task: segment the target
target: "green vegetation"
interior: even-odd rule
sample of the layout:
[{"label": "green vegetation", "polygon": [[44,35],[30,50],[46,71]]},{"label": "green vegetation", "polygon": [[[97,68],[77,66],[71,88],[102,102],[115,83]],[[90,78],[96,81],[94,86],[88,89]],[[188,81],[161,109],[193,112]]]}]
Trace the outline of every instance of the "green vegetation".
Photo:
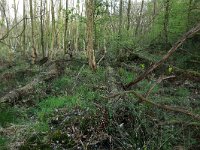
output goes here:
[{"label": "green vegetation", "polygon": [[114,149],[153,150],[196,150],[200,149],[200,59],[200,0],[100,0],[70,1],[66,0],[26,1],[12,1],[0,0],[0,150],[14,149],[25,150],[39,150],[64,149],[75,150],[79,149],[88,150]]}]

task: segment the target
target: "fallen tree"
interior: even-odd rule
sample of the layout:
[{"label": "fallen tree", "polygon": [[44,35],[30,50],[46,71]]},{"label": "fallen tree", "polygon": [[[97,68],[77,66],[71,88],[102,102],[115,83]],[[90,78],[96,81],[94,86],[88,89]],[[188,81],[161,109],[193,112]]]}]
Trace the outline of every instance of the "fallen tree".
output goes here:
[{"label": "fallen tree", "polygon": [[[191,79],[195,81],[200,81],[200,74],[199,72],[188,69],[182,69],[171,64],[166,63],[162,65],[165,67],[163,68],[168,68],[170,66],[172,69],[174,74],[179,75],[183,76],[182,77]],[[137,57],[143,60],[149,64],[156,63],[155,59],[150,58],[152,57],[146,57],[150,55],[150,54],[146,56],[143,55],[139,53],[135,52],[130,52],[131,54],[132,55]],[[144,70],[143,69],[136,66],[128,66],[127,64],[123,63],[122,62],[121,66],[126,68],[128,70],[132,70],[140,73],[144,73]],[[157,71],[159,72],[159,68]],[[152,53],[151,55],[153,56]]]},{"label": "fallen tree", "polygon": [[64,66],[65,66],[63,61],[55,61],[51,63],[47,69],[47,72],[43,74],[41,74],[37,77],[32,80],[31,82],[24,86],[20,88],[14,90],[10,92],[4,96],[0,98],[0,104],[3,103],[7,103],[13,105],[21,100],[23,100],[23,96],[24,97],[28,95],[33,94],[36,92],[37,88],[37,86],[41,84],[42,83],[44,83],[56,78],[57,77],[62,74],[64,70]]},{"label": "fallen tree", "polygon": [[141,81],[147,77],[149,73],[150,73],[154,70],[160,66],[176,51],[186,40],[194,35],[199,31],[200,31],[200,23],[195,27],[193,28],[181,37],[173,46],[168,52],[167,54],[163,56],[163,58],[159,61],[155,63],[151,66],[141,75],[133,81],[125,85],[124,88],[127,89]]}]

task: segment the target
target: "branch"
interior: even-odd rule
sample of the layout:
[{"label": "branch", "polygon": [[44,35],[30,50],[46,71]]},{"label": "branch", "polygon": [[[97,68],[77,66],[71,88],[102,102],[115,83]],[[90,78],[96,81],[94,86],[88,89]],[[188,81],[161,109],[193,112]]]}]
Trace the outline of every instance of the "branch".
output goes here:
[{"label": "branch", "polygon": [[[0,38],[0,42],[1,41],[7,38],[8,37],[10,32],[17,26],[25,19],[31,19],[27,17],[26,17],[24,18],[23,18],[18,22],[10,29],[9,29],[5,35]],[[40,16],[37,16],[33,18],[37,18]],[[21,34],[25,31],[23,30]],[[16,38],[20,36],[19,34]],[[11,37],[14,38],[16,37]]]},{"label": "branch", "polygon": [[181,37],[168,52],[166,55],[164,55],[162,59],[154,64],[149,68],[140,76],[133,81],[129,83],[126,86],[125,84],[125,89],[127,89],[141,81],[145,78],[146,78],[146,76],[158,67],[162,65],[177,49],[189,38],[196,34],[200,29],[200,23],[195,27],[193,28]]},{"label": "branch", "polygon": [[134,91],[127,91],[119,93],[109,96],[110,97],[104,97],[102,96],[103,98],[108,99],[113,98],[120,95],[128,94],[132,94],[136,96],[141,102],[150,104],[158,108],[168,111],[177,113],[181,113],[191,117],[195,119],[200,121],[200,115],[194,114],[191,112],[187,110],[185,110],[175,107],[166,105],[158,104],[154,102],[147,99],[141,95]]},{"label": "branch", "polygon": [[18,25],[25,19],[27,18],[24,18],[22,19],[18,22],[10,29],[8,30],[6,34],[2,37],[0,38],[0,42],[1,41],[8,37],[9,33]]},{"label": "branch", "polygon": [[159,78],[156,82],[156,83],[152,85],[150,89],[149,89],[145,95],[146,99],[148,97],[156,85],[160,83],[164,80],[172,78],[176,78],[175,77],[173,74],[172,76],[164,77],[163,76],[159,77]]}]

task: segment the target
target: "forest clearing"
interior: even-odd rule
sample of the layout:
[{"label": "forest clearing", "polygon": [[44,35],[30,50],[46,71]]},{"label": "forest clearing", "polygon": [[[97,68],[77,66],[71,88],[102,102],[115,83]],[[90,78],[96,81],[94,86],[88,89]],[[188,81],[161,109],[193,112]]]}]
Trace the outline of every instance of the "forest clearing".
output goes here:
[{"label": "forest clearing", "polygon": [[69,0],[0,0],[0,150],[200,150],[200,0]]}]

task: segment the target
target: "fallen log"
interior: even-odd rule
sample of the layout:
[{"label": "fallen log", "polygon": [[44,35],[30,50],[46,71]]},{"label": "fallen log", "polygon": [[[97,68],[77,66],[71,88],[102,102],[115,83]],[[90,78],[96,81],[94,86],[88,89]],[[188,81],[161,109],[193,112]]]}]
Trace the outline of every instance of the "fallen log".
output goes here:
[{"label": "fallen log", "polygon": [[23,97],[27,96],[36,92],[37,88],[36,88],[39,84],[50,81],[50,80],[54,79],[63,73],[64,68],[62,62],[56,61],[49,66],[46,73],[40,75],[32,80],[31,82],[24,86],[20,88],[14,90],[10,92],[4,96],[0,98],[0,104],[3,103],[7,103],[13,105],[17,103],[21,100],[23,99]]},{"label": "fallen log", "polygon": [[[173,74],[175,74],[178,78],[180,74],[181,77],[182,78],[186,79],[185,78],[199,82],[200,82],[200,74],[199,72],[187,69],[186,70],[167,63],[166,63],[162,65],[165,67],[163,68],[168,68],[168,66],[171,66]],[[138,58],[142,59],[150,64],[155,63],[155,60],[153,60],[150,58],[144,56],[137,53],[131,52],[132,55],[136,55]],[[121,66],[127,68],[128,70],[132,70],[140,73],[144,73],[144,70],[140,69],[140,68],[133,66],[124,65],[124,64],[123,62]],[[160,70],[158,69],[157,71],[159,72]]]},{"label": "fallen log", "polygon": [[113,76],[116,75],[113,68],[109,66],[108,66],[106,70],[107,83],[108,85],[107,86],[109,87],[109,91],[110,93],[114,93],[119,92],[118,86],[117,85],[117,81],[115,77]]},{"label": "fallen log", "polygon": [[127,89],[141,81],[146,78],[147,75],[160,66],[176,51],[186,40],[196,34],[200,29],[200,23],[195,27],[193,28],[181,37],[173,46],[168,52],[166,55],[164,55],[162,59],[155,63],[146,70],[146,71],[133,81],[125,85],[124,88]]}]

